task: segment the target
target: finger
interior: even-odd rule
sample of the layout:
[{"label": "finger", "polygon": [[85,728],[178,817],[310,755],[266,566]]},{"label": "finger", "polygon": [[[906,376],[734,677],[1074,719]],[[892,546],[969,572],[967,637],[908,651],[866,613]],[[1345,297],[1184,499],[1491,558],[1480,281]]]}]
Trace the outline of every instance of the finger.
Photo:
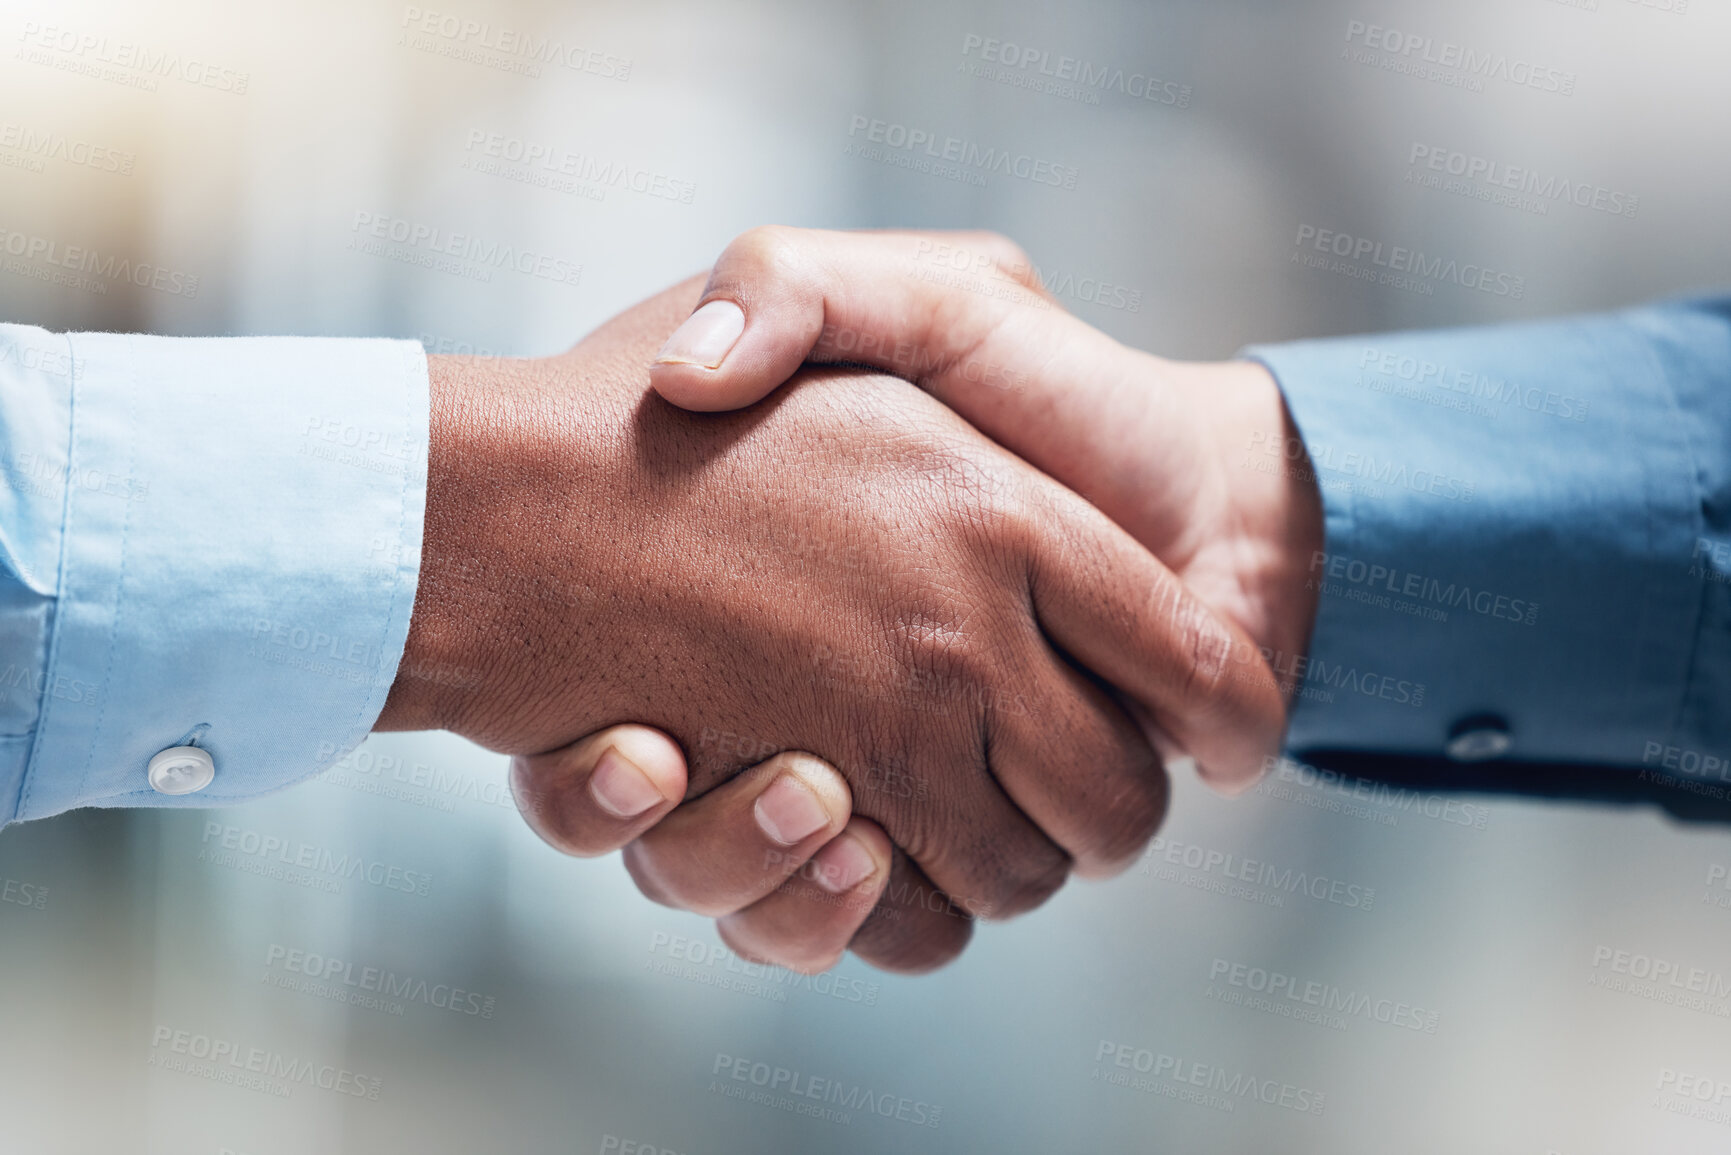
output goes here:
[{"label": "finger", "polygon": [[[981,918],[1009,918],[1040,906],[1066,882],[1072,866],[1071,856],[1006,790],[994,731],[974,754],[976,761],[875,765],[853,781],[864,788],[855,795],[855,813],[879,822],[918,869],[931,890],[945,896],[945,903]],[[992,722],[982,718],[980,684],[957,675],[940,660],[913,668],[901,693],[919,700],[910,704],[933,717],[935,726],[965,725],[976,733]],[[917,789],[897,792],[872,790],[872,779],[915,785]],[[1033,687],[1034,679],[1012,666],[1004,682]],[[916,900],[929,897],[911,890],[906,897]]]},{"label": "finger", "polygon": [[642,891],[657,902],[711,916],[728,915],[772,893],[843,829],[852,813],[849,785],[835,769],[813,756],[787,751],[761,763],[673,812],[626,849],[625,864]]},{"label": "finger", "polygon": [[687,781],[685,760],[677,744],[662,732],[638,725],[620,725],[596,733],[555,751],[512,758],[511,785],[520,812],[530,827],[551,845],[565,853],[580,856],[600,856],[629,843],[675,808],[684,796]]},{"label": "finger", "polygon": [[719,920],[718,931],[728,946],[747,958],[806,973],[825,971],[837,963],[884,890],[891,873],[893,846],[881,827],[867,819],[853,818],[839,835],[823,846],[807,863],[767,896]]},{"label": "finger", "polygon": [[1111,340],[1054,307],[1031,262],[1011,241],[991,233],[836,232],[769,227],[743,233],[719,257],[694,313],[670,338],[650,370],[652,386],[669,402],[691,410],[714,411],[745,407],[774,390],[807,361],[872,365],[916,382],[950,403],[982,390],[989,396],[1023,380],[1018,368],[1078,342],[1091,346]]},{"label": "finger", "polygon": [[1040,518],[1044,532],[1035,535],[1031,578],[1037,615],[1043,629],[1066,654],[1116,688],[1146,713],[1158,730],[1194,758],[1202,775],[1219,789],[1232,793],[1249,787],[1260,776],[1266,758],[1278,752],[1284,727],[1284,698],[1259,649],[1239,627],[1212,612],[1171,571],[1085,501],[1055,486],[1046,486]]},{"label": "finger", "polygon": [[1110,877],[1132,864],[1160,825],[1167,808],[1169,785],[1161,760],[1143,730],[1104,689],[1050,648],[1046,638],[1035,638],[1045,670],[1036,679],[1024,679],[1025,692],[992,699],[990,716],[994,774],[1018,807],[1072,857],[1077,875],[1094,878]]},{"label": "finger", "polygon": [[889,881],[872,910],[851,941],[850,948],[864,960],[883,970],[910,974],[925,973],[947,964],[964,950],[973,934],[974,920],[964,908],[934,886],[913,861],[898,849],[894,854]]}]

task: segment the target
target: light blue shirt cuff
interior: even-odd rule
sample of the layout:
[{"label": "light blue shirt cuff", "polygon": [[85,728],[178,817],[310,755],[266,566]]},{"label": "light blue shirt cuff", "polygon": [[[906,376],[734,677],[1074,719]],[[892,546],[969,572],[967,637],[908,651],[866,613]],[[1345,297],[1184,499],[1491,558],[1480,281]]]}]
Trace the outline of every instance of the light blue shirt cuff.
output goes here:
[{"label": "light blue shirt cuff", "polygon": [[[71,336],[66,434],[43,445],[64,502],[34,728],[14,791],[0,792],[0,821],[34,819],[81,806],[212,806],[252,798],[307,777],[334,761],[368,734],[397,673],[416,592],[425,501],[428,389],[425,354],[411,342],[287,338],[191,339],[85,334]],[[199,793],[173,798],[150,789],[145,766],[158,751],[191,741],[213,756],[216,779]]]},{"label": "light blue shirt cuff", "polygon": [[1461,731],[1488,723],[1507,735],[1506,757],[1534,761],[1656,765],[1661,750],[1694,749],[1697,763],[1731,740],[1724,704],[1731,686],[1731,544],[1713,556],[1731,521],[1731,328],[1722,302],[1665,305],[1606,316],[1466,330],[1396,333],[1257,347],[1246,352],[1274,373],[1302,437],[1303,449],[1270,441],[1249,447],[1244,468],[1311,470],[1324,500],[1327,544],[1308,565],[1319,608],[1309,654],[1283,671],[1298,684],[1289,741],[1293,748],[1439,755]]}]

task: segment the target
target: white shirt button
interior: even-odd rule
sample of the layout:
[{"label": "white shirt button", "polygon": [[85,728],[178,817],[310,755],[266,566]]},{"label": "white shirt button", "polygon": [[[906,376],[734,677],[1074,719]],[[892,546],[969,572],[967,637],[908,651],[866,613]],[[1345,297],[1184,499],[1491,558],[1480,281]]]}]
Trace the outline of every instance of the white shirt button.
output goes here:
[{"label": "white shirt button", "polygon": [[162,750],[149,761],[147,773],[149,784],[156,791],[165,795],[183,795],[198,792],[206,787],[213,781],[215,774],[214,761],[208,752],[198,747],[182,746]]},{"label": "white shirt button", "polygon": [[1511,748],[1512,740],[1507,725],[1502,719],[1489,716],[1479,716],[1461,721],[1452,729],[1444,750],[1450,759],[1459,762],[1480,762],[1500,758]]}]

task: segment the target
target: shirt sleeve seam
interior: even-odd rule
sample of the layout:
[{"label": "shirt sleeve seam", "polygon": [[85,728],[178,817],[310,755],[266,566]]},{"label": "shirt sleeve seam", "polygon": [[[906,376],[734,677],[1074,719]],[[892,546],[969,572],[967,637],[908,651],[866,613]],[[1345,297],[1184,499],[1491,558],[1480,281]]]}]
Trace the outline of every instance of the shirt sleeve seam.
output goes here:
[{"label": "shirt sleeve seam", "polygon": [[[1643,331],[1639,335],[1644,358],[1651,367],[1678,430],[1681,451],[1685,458],[1687,481],[1692,493],[1689,515],[1693,536],[1699,538],[1703,531],[1702,511],[1706,498],[1702,488],[1701,466],[1674,383],[1654,349],[1654,335]],[[1687,643],[1680,690],[1666,730],[1675,735],[1682,728],[1696,684],[1702,643],[1702,624],[1706,616],[1710,589],[1707,583],[1701,583],[1693,608],[1693,625]],[[1659,526],[1662,511],[1653,508],[1649,501],[1648,526]]]},{"label": "shirt sleeve seam", "polygon": [[[113,616],[108,625],[107,653],[101,685],[103,690],[76,796],[80,801],[86,797],[86,787],[106,720],[107,708],[113,693],[108,692],[111,685],[125,603],[126,577],[129,554],[128,544],[133,518],[134,503],[128,501],[125,506],[119,548],[119,557],[113,601]],[[133,347],[133,339],[130,335],[125,338],[127,351],[127,456],[126,477],[132,478],[136,462],[136,446],[132,435],[138,429],[137,410],[138,389],[136,352]]]},{"label": "shirt sleeve seam", "polygon": [[[396,569],[392,579],[391,597],[381,626],[382,640],[389,640],[396,631],[396,615],[402,595],[404,559],[401,554],[409,511],[409,492],[412,466],[405,462],[399,494],[399,521],[396,532],[396,544],[399,552]],[[377,715],[383,706],[382,700],[375,706],[383,690],[387,695],[401,662],[400,656],[389,675],[377,679],[363,700],[343,742],[344,750],[362,739],[370,726],[366,720]],[[405,431],[413,427],[415,407],[415,377],[412,360],[405,352],[399,351],[399,378],[403,400],[403,419]]]},{"label": "shirt sleeve seam", "polygon": [[[1342,538],[1351,549],[1358,535],[1359,523],[1356,492],[1350,484],[1334,489],[1332,500],[1308,441],[1305,417],[1293,398],[1281,371],[1262,351],[1261,347],[1252,347],[1237,354],[1262,366],[1276,382],[1284,407],[1299,435],[1299,440],[1305,451],[1305,461],[1323,509],[1323,550],[1339,552]],[[1317,590],[1317,607],[1306,636],[1304,654],[1308,671],[1308,658],[1315,653],[1321,629],[1326,598]],[[1287,712],[1288,734],[1306,700],[1303,692],[1305,679],[1301,677],[1292,692]],[[1330,513],[1336,514],[1338,534],[1330,523]]]},{"label": "shirt sleeve seam", "polygon": [[36,722],[30,737],[30,746],[17,797],[14,801],[11,821],[20,821],[30,802],[42,740],[55,699],[47,690],[59,656],[63,619],[63,609],[68,560],[73,538],[72,511],[78,427],[79,365],[72,333],[62,334],[67,350],[68,391],[67,396],[68,426],[66,483],[63,495],[60,538],[48,641],[44,656],[43,690],[40,697]]}]

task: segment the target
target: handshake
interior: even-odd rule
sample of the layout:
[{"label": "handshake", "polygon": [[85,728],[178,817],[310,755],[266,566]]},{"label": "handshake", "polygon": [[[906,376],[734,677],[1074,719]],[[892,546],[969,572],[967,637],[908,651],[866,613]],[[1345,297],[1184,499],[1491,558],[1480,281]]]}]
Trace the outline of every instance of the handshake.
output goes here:
[{"label": "handshake", "polygon": [[[1316,607],[1304,569],[1322,541],[1322,502],[1302,455],[1274,470],[1250,468],[1252,445],[1301,445],[1272,376],[1254,363],[1180,364],[1124,347],[1057,308],[1014,245],[990,234],[832,233],[774,228],[739,237],[711,271],[624,312],[565,354],[541,360],[430,357],[432,416],[422,569],[405,655],[377,729],[449,729],[513,756],[512,785],[527,822],[556,848],[586,856],[624,847],[628,869],[651,899],[719,918],[722,937],[742,955],[803,970],[826,969],[849,948],[877,966],[910,972],[938,966],[964,949],[975,917],[1007,917],[1041,904],[1071,873],[1100,877],[1131,863],[1163,819],[1169,766],[1184,758],[1221,791],[1246,789],[1281,743],[1291,686],[1273,674],[1304,652]],[[416,678],[422,669],[462,670],[463,678]]]}]

